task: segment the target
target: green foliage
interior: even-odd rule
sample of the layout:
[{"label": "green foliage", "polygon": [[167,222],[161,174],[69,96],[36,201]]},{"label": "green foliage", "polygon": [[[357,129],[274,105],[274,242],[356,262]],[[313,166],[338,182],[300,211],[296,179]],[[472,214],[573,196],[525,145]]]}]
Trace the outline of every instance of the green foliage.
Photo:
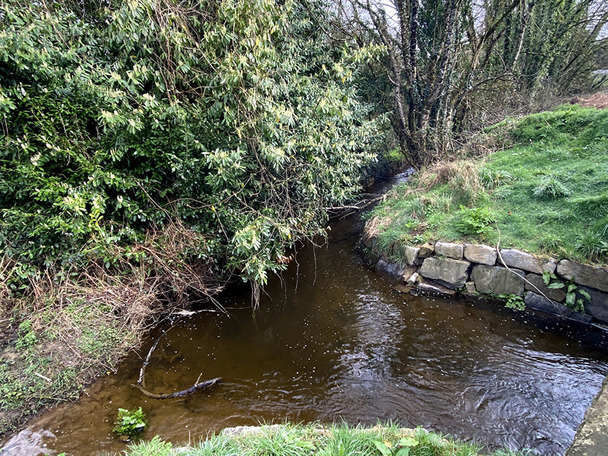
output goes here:
[{"label": "green foliage", "polygon": [[586,232],[580,235],[575,245],[576,250],[588,258],[594,261],[600,261],[608,258],[608,238],[606,230],[602,232]]},{"label": "green foliage", "polygon": [[0,172],[0,253],[15,264],[6,280],[13,291],[21,292],[30,280],[51,266],[61,278],[94,262],[108,269],[121,268],[124,261],[147,262],[146,254],[136,250],[150,232],[178,221],[206,241],[180,254],[184,263],[194,258],[215,258],[225,271],[264,284],[268,273],[285,267],[276,259],[297,241],[323,233],[327,207],[342,202],[359,188],[362,168],[373,158],[370,149],[379,137],[380,118],[370,119],[370,109],[359,101],[352,80],[357,68],[350,49],[336,47],[313,22],[322,7],[317,2],[277,4],[269,0],[196,0],[186,4],[154,0],[117,1],[84,14],[79,2],[30,2],[12,0],[2,3],[0,42]]},{"label": "green foliage", "polygon": [[37,341],[37,337],[36,333],[32,328],[32,323],[30,320],[26,320],[20,324],[18,330],[18,338],[16,342],[16,348],[21,349],[26,349],[33,346]]},{"label": "green foliage", "polygon": [[485,235],[487,232],[490,225],[494,220],[492,213],[488,207],[478,207],[468,208],[460,205],[460,210],[456,213],[456,217],[454,223],[459,232],[466,235]]},{"label": "green foliage", "polygon": [[566,294],[565,305],[574,309],[575,311],[583,313],[585,312],[584,303],[591,301],[591,296],[585,290],[581,289],[574,283],[574,279],[572,279],[567,283],[561,282],[554,273],[550,273],[547,271],[543,271],[543,280],[549,289],[563,289]]},{"label": "green foliage", "polygon": [[608,111],[570,106],[563,106],[554,111],[534,114],[512,122],[509,132],[500,131],[501,138],[507,133],[514,143],[511,147],[494,152],[482,161],[442,163],[414,175],[406,186],[396,188],[387,199],[371,211],[370,220],[376,218],[379,246],[391,246],[382,237],[409,242],[413,239],[456,241],[466,237],[482,242],[497,242],[497,233],[489,226],[495,222],[500,232],[500,245],[514,247],[534,253],[570,258],[577,261],[604,264],[608,261],[608,202],[606,191],[608,168]]},{"label": "green foliage", "polygon": [[137,410],[129,410],[121,408],[118,409],[118,417],[114,424],[112,431],[119,435],[125,435],[131,438],[138,437],[143,432],[147,425],[145,415],[140,406]]},{"label": "green foliage", "polygon": [[151,441],[143,443],[138,443],[130,446],[128,451],[130,456],[169,456],[175,454],[172,450],[172,444],[169,442],[165,442],[161,440],[159,436],[155,436]]},{"label": "green foliage", "polygon": [[409,456],[411,448],[416,446],[420,443],[414,438],[410,437],[406,437],[401,439],[394,445],[387,440],[383,441],[379,441],[377,440],[373,442],[376,447],[382,456]]},{"label": "green foliage", "polygon": [[572,280],[567,284],[566,293],[566,297],[565,304],[573,309],[578,312],[585,313],[584,305],[585,301],[589,302],[591,299],[590,295],[584,290],[580,289]]},{"label": "green foliage", "polygon": [[520,311],[524,311],[526,307],[525,303],[522,297],[518,295],[508,294],[502,294],[498,296],[505,300],[505,307],[511,309]]},{"label": "green foliage", "polygon": [[569,196],[571,193],[569,189],[561,182],[553,176],[544,176],[538,186],[533,189],[533,195],[538,198],[546,198],[555,199],[560,197]]},{"label": "green foliage", "polygon": [[[471,443],[465,443],[419,428],[413,430],[401,429],[394,425],[376,426],[372,428],[352,427],[345,425],[334,425],[328,428],[313,424],[309,425],[294,425],[289,423],[278,426],[262,426],[256,434],[228,437],[224,434],[214,435],[196,445],[172,449],[163,446],[163,442],[156,437],[150,442],[131,446],[126,452],[127,456],[163,456],[171,454],[182,456],[274,455],[279,456],[308,456],[312,454],[320,456],[351,455],[386,456],[478,456],[482,454],[481,446]],[[530,453],[500,450],[491,455],[500,456],[523,456]]]}]

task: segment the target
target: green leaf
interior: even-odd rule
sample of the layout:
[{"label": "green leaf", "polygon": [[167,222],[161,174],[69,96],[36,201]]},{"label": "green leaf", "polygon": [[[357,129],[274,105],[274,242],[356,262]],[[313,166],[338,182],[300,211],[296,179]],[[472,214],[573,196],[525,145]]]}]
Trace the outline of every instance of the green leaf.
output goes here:
[{"label": "green leaf", "polygon": [[548,284],[547,288],[552,289],[560,289],[565,287],[565,284],[560,282],[555,282]]},{"label": "green leaf", "polygon": [[576,295],[573,293],[568,293],[566,296],[566,304],[569,306],[573,307],[575,304],[576,299]]},{"label": "green leaf", "polygon": [[412,437],[405,437],[401,439],[398,444],[402,446],[409,447],[413,447],[418,445],[419,444],[418,440],[417,440]]},{"label": "green leaf", "polygon": [[392,456],[392,452],[391,451],[387,446],[386,444],[380,441],[373,441],[374,444],[383,456]]},{"label": "green leaf", "polygon": [[580,289],[578,291],[580,295],[588,301],[591,301],[591,297],[589,293],[584,290]]}]

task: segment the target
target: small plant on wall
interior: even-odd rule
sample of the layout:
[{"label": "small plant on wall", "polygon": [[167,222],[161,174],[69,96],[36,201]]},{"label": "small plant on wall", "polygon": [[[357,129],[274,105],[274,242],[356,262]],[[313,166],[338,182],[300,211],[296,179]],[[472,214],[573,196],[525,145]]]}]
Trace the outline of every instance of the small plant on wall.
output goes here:
[{"label": "small plant on wall", "polygon": [[567,283],[560,282],[555,274],[545,271],[543,274],[543,280],[549,289],[562,289],[566,294],[565,305],[574,309],[575,311],[584,313],[585,311],[584,306],[585,302],[589,302],[591,300],[591,296],[587,292],[576,285],[572,279]]},{"label": "small plant on wall", "polygon": [[147,425],[147,422],[144,413],[140,407],[137,409],[132,411],[121,408],[118,409],[118,417],[114,424],[113,432],[121,436],[126,436],[132,439],[137,438],[144,430]]},{"label": "small plant on wall", "polygon": [[511,309],[522,311],[524,311],[526,307],[525,303],[522,297],[517,295],[511,294],[502,294],[498,296],[505,300],[505,307]]}]

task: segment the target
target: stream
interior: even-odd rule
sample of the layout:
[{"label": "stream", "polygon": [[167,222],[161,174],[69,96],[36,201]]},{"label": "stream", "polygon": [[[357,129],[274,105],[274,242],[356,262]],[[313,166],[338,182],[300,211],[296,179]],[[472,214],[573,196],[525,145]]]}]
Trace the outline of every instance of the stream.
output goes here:
[{"label": "stream", "polygon": [[[150,422],[143,438],[150,439],[156,435],[177,444],[194,442],[226,427],[285,422],[343,422],[370,425],[391,420],[407,427],[418,426],[481,442],[491,449],[506,446],[512,449],[532,448],[537,455],[562,455],[570,445],[587,409],[608,373],[608,354],[582,338],[576,330],[487,304],[405,295],[393,289],[389,281],[364,265],[356,249],[361,224],[352,218],[333,223],[328,246],[304,248],[281,279],[271,279],[258,311],[253,316],[248,287],[236,287],[218,298],[230,312],[203,311],[155,329],[138,356],[134,354],[120,365],[117,375],[106,375],[90,387],[78,402],[55,408],[30,423],[29,428],[5,444],[1,456],[11,456],[64,453],[77,456],[119,452],[126,448],[111,432],[118,407],[132,409],[141,406]],[[137,381],[142,361],[151,345],[162,335],[146,372],[147,389],[160,394],[188,388],[197,380],[222,376],[222,385],[181,399],[153,400],[129,385]]]}]

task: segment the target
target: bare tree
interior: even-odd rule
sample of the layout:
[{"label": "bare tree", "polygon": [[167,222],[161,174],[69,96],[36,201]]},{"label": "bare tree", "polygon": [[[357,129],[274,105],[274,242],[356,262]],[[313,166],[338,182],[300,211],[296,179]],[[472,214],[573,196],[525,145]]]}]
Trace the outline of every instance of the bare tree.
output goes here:
[{"label": "bare tree", "polygon": [[465,120],[475,114],[470,102],[478,92],[491,88],[517,90],[526,87],[543,88],[549,77],[565,91],[582,71],[588,71],[592,55],[600,40],[608,16],[606,3],[593,0],[335,0],[343,22],[344,33],[356,36],[358,42],[381,44],[386,52],[381,66],[391,86],[392,124],[402,152],[411,165],[419,167],[450,150],[453,133],[463,128]]},{"label": "bare tree", "polygon": [[386,50],[386,57],[383,62],[392,87],[393,109],[393,126],[404,156],[414,166],[418,167],[430,160],[437,153],[445,152],[449,147],[457,111],[469,92],[479,84],[483,68],[488,65],[487,53],[491,51],[504,24],[523,0],[487,0],[479,2],[472,0],[390,0],[386,3],[378,3],[371,0],[339,0],[341,13],[347,26],[354,30],[362,30],[382,44]]}]

